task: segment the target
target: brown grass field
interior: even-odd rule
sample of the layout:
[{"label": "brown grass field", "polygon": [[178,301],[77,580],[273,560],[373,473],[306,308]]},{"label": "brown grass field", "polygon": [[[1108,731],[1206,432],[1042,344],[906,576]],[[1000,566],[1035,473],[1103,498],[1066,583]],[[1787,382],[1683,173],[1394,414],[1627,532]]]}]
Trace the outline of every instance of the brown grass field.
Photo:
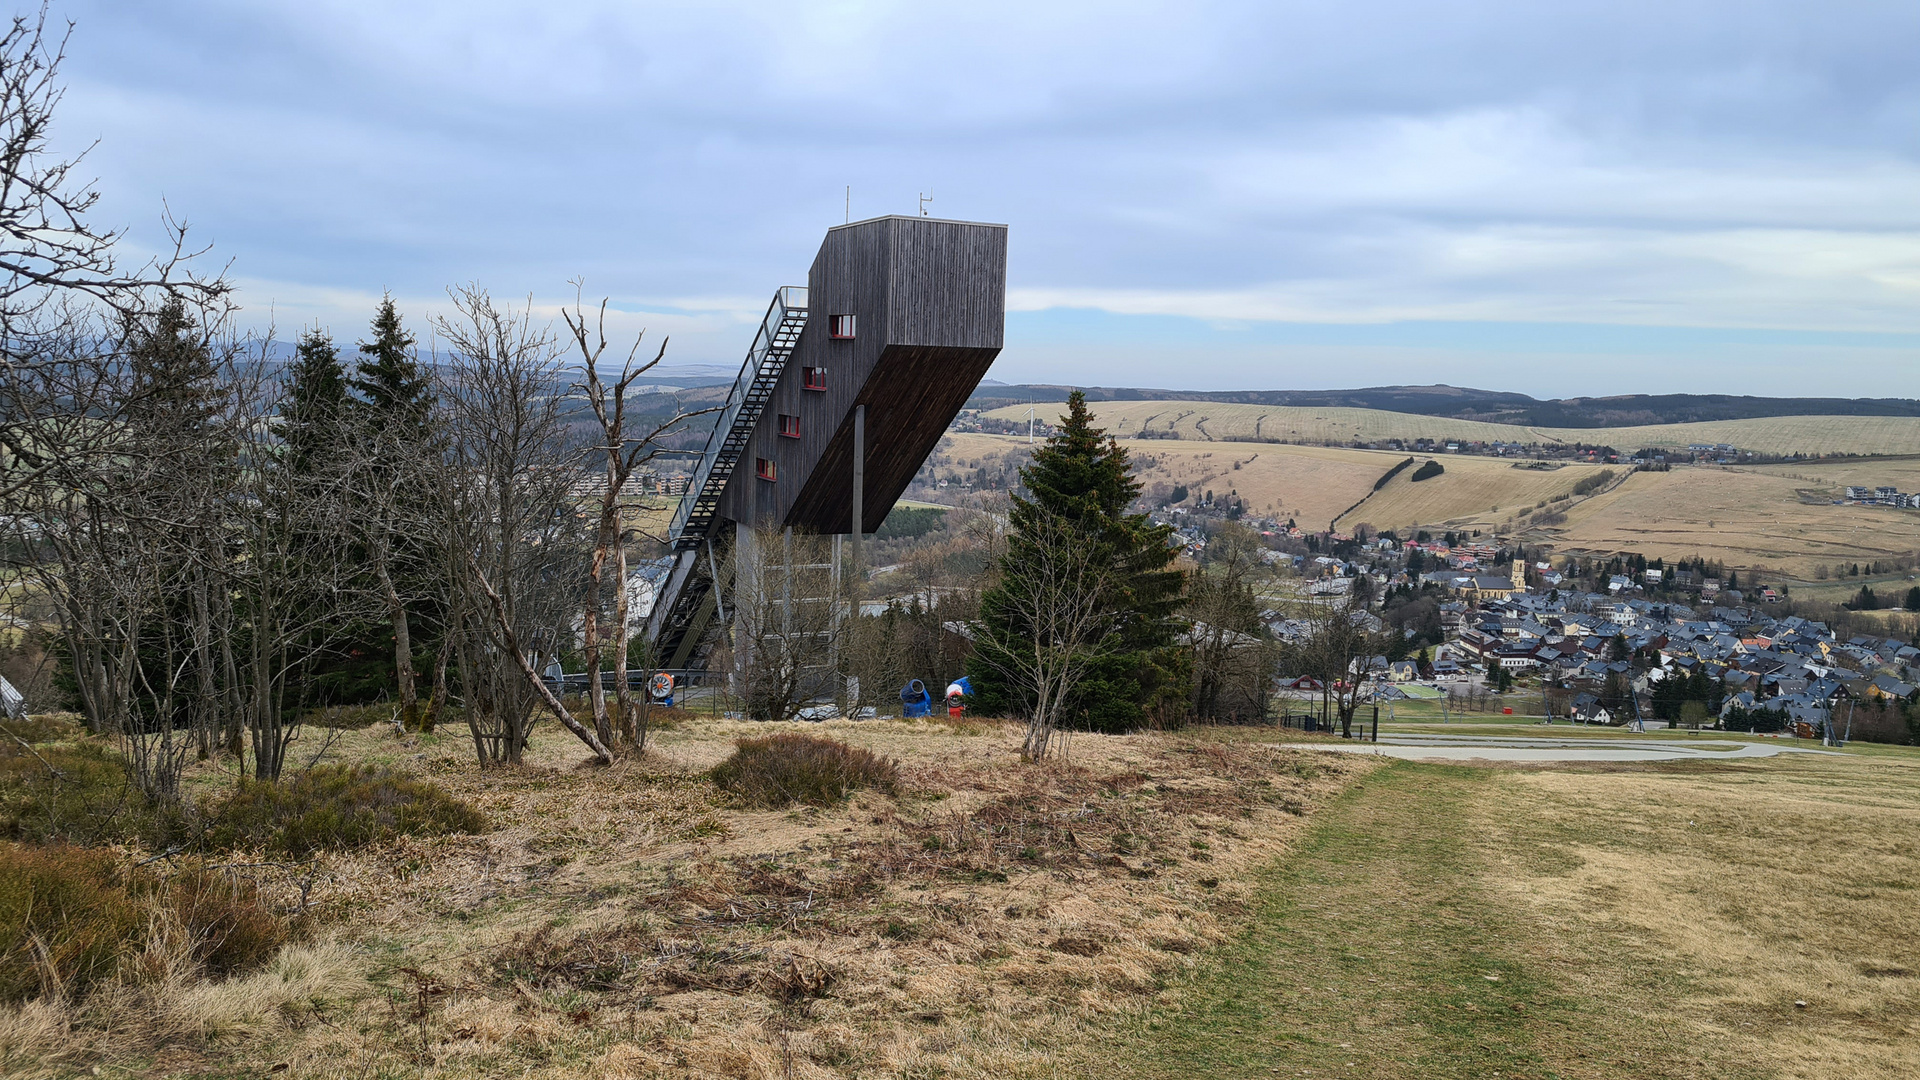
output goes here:
[{"label": "brown grass field", "polygon": [[[1089,403],[1100,424],[1119,436],[1172,432],[1180,438],[1198,441],[1380,442],[1390,438],[1411,439],[1604,444],[1626,452],[1644,447],[1684,447],[1696,443],[1725,444],[1767,454],[1920,455],[1920,417],[1802,416],[1680,424],[1585,429],[1517,426],[1368,409],[1287,407],[1187,401],[1120,401]],[[1006,421],[1025,420],[1025,405],[994,410],[986,415]]]},{"label": "brown grass field", "polygon": [[903,787],[898,798],[863,792],[835,809],[747,810],[733,804],[702,775],[742,736],[766,734],[766,725],[699,719],[661,735],[657,755],[607,771],[584,767],[569,737],[549,729],[527,768],[481,777],[462,732],[398,740],[384,727],[353,733],[329,756],[404,764],[483,808],[495,827],[485,836],[416,840],[259,872],[293,904],[306,881],[324,929],[268,972],[203,991],[167,1021],[116,1016],[115,1030],[72,1030],[57,1006],[0,1011],[0,1073],[52,1077],[102,1064],[133,1073],[315,1077],[1053,1075],[1056,1048],[1091,1038],[1114,1017],[1138,1011],[1166,981],[1230,934],[1251,896],[1250,871],[1285,852],[1315,807],[1372,764],[1261,745],[1165,736],[1070,739],[1066,760],[1035,768],[1019,765],[1017,730],[991,722],[802,725],[899,759]]},{"label": "brown grass field", "polygon": [[1064,762],[1021,765],[1014,730],[991,721],[806,725],[899,759],[899,795],[863,792],[830,809],[746,810],[716,790],[703,771],[764,725],[685,717],[645,761],[589,769],[563,734],[543,732],[528,767],[480,776],[459,733],[398,738],[382,727],[351,733],[328,756],[404,765],[482,807],[494,823],[487,835],[393,842],[296,866],[236,856],[291,905],[306,885],[317,930],[260,974],[182,985],[159,1012],[75,1014],[57,1002],[0,1010],[0,1071],[8,1076],[123,1075],[346,1077],[1168,1077],[1897,1077],[1920,1068],[1920,913],[1910,895],[1920,874],[1920,756],[1903,749],[1707,765],[1484,768],[1403,763],[1279,746],[1288,733],[1241,729],[1071,739]]},{"label": "brown grass field", "polygon": [[[1778,470],[1687,468],[1664,473],[1635,473],[1613,491],[1576,503],[1568,512],[1565,526],[1541,532],[1560,552],[1636,552],[1650,557],[1702,556],[1739,567],[1763,567],[1805,579],[1816,565],[1890,558],[1920,549],[1920,516],[1908,511],[1802,502],[1801,493],[1809,482]],[[1780,467],[1786,472],[1813,472],[1806,467]]]},{"label": "brown grass field", "polygon": [[[1512,461],[1488,457],[1442,455],[1439,459],[1446,472],[1416,483],[1410,480],[1414,467],[1402,472],[1360,506],[1341,519],[1342,529],[1364,521],[1379,529],[1402,529],[1412,525],[1493,529],[1535,509],[1536,504],[1570,494],[1576,484],[1604,468],[1596,465],[1569,465],[1551,470],[1516,469]],[[1626,470],[1614,466],[1614,476],[1623,476]],[[1427,456],[1415,455],[1422,462]]]},{"label": "brown grass field", "polygon": [[[1445,473],[1415,484],[1408,469],[1375,493],[1371,485],[1406,453],[1278,444],[1144,440],[1125,442],[1150,495],[1184,484],[1193,492],[1237,493],[1255,513],[1295,519],[1306,528],[1323,528],[1339,514],[1338,528],[1482,530],[1577,554],[1639,553],[1649,558],[1706,557],[1740,569],[1762,569],[1808,582],[1816,566],[1890,559],[1920,550],[1920,514],[1909,511],[1831,505],[1847,485],[1894,485],[1905,491],[1920,490],[1920,457],[1733,467],[1687,466],[1660,473],[1633,473],[1614,465],[1618,484],[1586,498],[1551,504],[1603,466],[1572,464],[1549,470],[1517,469],[1511,460],[1469,455],[1439,454]],[[961,460],[1027,454],[1025,437],[957,433],[942,443],[942,452]],[[1565,523],[1539,526],[1531,517],[1543,510],[1565,512]]]},{"label": "brown grass field", "polygon": [[1920,913],[1911,896],[1920,862],[1920,760],[1911,751],[1874,749],[1840,758],[1785,758],[1737,764],[1572,765],[1520,768],[1394,764],[1366,777],[1320,816],[1296,853],[1267,872],[1248,932],[1114,1043],[1087,1051],[1082,1075],[1592,1078],[1896,1078],[1920,1073]]},{"label": "brown grass field", "polygon": [[[1299,446],[1204,443],[1158,440],[1124,443],[1135,465],[1135,474],[1151,494],[1184,484],[1197,496],[1211,488],[1219,497],[1234,492],[1257,514],[1297,519],[1303,527],[1324,528],[1333,518],[1370,492],[1373,484],[1405,454]],[[962,461],[1012,454],[1026,456],[1028,444],[1024,437],[961,433],[943,439],[939,452]]]}]

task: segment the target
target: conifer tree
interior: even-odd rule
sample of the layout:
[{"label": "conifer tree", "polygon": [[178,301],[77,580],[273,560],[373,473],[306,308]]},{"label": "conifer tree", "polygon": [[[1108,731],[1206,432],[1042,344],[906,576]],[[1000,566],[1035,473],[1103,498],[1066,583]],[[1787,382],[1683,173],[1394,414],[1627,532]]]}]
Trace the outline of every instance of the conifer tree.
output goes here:
[{"label": "conifer tree", "polygon": [[360,395],[355,410],[372,457],[368,490],[388,493],[370,502],[361,520],[366,529],[369,570],[389,610],[393,639],[394,672],[403,722],[410,729],[432,720],[419,714],[414,674],[420,665],[413,655],[414,641],[423,640],[436,593],[435,559],[418,527],[418,517],[405,502],[414,488],[410,471],[419,468],[431,438],[433,400],[429,377],[421,368],[414,353],[415,340],[403,328],[391,295],[384,297],[372,323],[372,340],[359,343],[361,358],[351,386]]},{"label": "conifer tree", "polygon": [[1011,530],[998,584],[983,593],[976,651],[968,667],[983,710],[1021,711],[1028,705],[1004,674],[1008,667],[998,660],[1034,635],[1034,628],[1019,624],[1015,592],[1032,587],[1022,571],[1035,563],[1034,544],[1049,542],[1063,524],[1077,541],[1089,546],[1112,573],[1097,602],[1111,617],[1112,632],[1101,643],[1100,654],[1075,689],[1062,718],[1069,727],[1115,732],[1137,729],[1171,709],[1185,715],[1187,666],[1175,643],[1183,578],[1172,565],[1177,553],[1170,543],[1171,527],[1152,525],[1145,514],[1127,512],[1142,486],[1132,477],[1127,451],[1093,424],[1082,393],[1070,394],[1066,417],[1020,475],[1027,494],[1014,496],[1010,517]]},{"label": "conifer tree", "polygon": [[405,433],[424,436],[432,406],[430,379],[421,369],[414,354],[415,339],[404,330],[391,295],[383,299],[372,325],[373,340],[359,343],[361,358],[352,386],[361,396],[366,417],[375,423],[400,427]]},{"label": "conifer tree", "polygon": [[288,463],[297,474],[310,474],[337,446],[340,425],[346,417],[349,400],[349,385],[346,370],[330,337],[317,328],[302,334],[289,374],[286,395],[275,432],[287,447]]}]

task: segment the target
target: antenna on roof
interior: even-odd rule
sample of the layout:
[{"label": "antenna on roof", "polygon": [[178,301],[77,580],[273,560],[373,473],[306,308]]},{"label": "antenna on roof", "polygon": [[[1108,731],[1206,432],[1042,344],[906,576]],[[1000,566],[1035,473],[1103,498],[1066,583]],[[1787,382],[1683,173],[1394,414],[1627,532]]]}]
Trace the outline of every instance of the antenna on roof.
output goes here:
[{"label": "antenna on roof", "polygon": [[924,217],[928,216],[926,206],[928,202],[932,201],[932,196],[923,193],[919,195],[920,209],[920,216]]},{"label": "antenna on roof", "polygon": [[849,184],[846,189],[846,195],[845,218],[843,223],[850,223],[850,195],[851,189]]}]

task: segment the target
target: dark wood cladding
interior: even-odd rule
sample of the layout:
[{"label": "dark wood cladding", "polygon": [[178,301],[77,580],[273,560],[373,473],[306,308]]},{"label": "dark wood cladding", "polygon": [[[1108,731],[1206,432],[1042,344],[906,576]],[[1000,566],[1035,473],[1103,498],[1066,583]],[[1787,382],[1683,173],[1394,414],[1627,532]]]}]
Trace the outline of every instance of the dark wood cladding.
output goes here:
[{"label": "dark wood cladding", "polygon": [[[868,451],[865,465],[864,532],[876,531],[994,360],[999,349],[896,345],[886,349],[856,404],[866,404]],[[853,422],[851,412],[832,437],[783,522],[796,528],[821,533],[848,532],[851,519]]]},{"label": "dark wood cladding", "polygon": [[[997,355],[1004,341],[1006,226],[900,216],[874,219],[830,229],[809,273],[809,320],[721,501],[720,514],[737,522],[772,521],[815,532],[847,532],[851,526],[852,414],[857,404],[867,405],[866,532],[877,528]],[[852,340],[833,340],[828,330],[835,315],[855,315],[857,332]],[[802,387],[806,368],[825,368],[825,391]],[[780,435],[782,415],[799,418],[799,438]],[[758,459],[773,461],[777,477],[770,481],[757,477]]]}]

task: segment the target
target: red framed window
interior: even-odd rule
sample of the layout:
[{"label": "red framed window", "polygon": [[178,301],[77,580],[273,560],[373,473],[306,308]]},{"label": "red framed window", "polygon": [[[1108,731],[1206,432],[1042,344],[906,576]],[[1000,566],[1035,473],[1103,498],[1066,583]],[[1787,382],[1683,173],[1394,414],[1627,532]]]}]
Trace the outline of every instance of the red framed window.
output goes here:
[{"label": "red framed window", "polygon": [[800,421],[798,415],[786,414],[779,414],[779,434],[784,437],[795,438],[800,437]]},{"label": "red framed window", "polygon": [[802,372],[803,379],[802,388],[808,390],[823,391],[827,388],[826,383],[826,369],[819,367],[803,367]]},{"label": "red framed window", "polygon": [[831,339],[848,340],[854,339],[856,335],[856,317],[852,314],[841,314],[831,316],[829,326]]},{"label": "red framed window", "polygon": [[756,458],[756,472],[759,479],[769,481],[776,481],[776,466],[774,461],[764,458]]}]

